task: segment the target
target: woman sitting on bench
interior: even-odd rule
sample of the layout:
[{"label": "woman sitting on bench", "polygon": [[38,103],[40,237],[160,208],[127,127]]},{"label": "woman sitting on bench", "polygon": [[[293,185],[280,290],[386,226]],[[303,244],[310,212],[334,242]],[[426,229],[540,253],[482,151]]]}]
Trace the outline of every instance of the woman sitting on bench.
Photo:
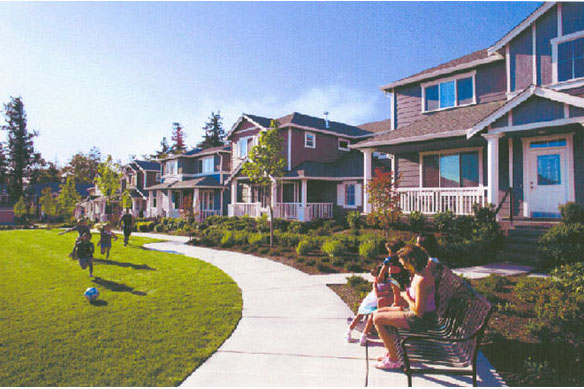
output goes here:
[{"label": "woman sitting on bench", "polygon": [[402,295],[409,305],[405,310],[401,307],[387,307],[377,310],[373,317],[374,324],[387,350],[387,354],[377,359],[381,361],[376,367],[382,369],[400,369],[400,364],[398,360],[394,340],[396,328],[419,330],[431,327],[436,323],[437,319],[435,300],[435,280],[430,270],[428,256],[425,251],[415,246],[407,246],[398,251],[399,261],[412,276],[411,285]]}]

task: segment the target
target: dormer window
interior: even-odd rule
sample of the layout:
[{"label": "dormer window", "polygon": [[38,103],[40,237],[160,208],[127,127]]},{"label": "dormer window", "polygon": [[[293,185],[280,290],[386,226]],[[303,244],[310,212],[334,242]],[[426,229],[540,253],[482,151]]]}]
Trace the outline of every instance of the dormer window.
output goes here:
[{"label": "dormer window", "polygon": [[316,141],[315,134],[310,132],[305,132],[305,147],[308,148],[315,148],[316,146]]},{"label": "dormer window", "polygon": [[214,157],[212,156],[210,157],[209,157],[202,159],[202,173],[213,173],[214,171]]},{"label": "dormer window", "polygon": [[171,160],[166,163],[166,175],[173,175],[178,173],[178,160]]},{"label": "dormer window", "polygon": [[440,110],[455,107],[468,105],[476,103],[475,84],[475,76],[476,72],[471,72],[444,79],[434,81],[422,84],[422,98],[423,102],[422,111],[427,112]]},{"label": "dormer window", "polygon": [[243,137],[239,139],[238,144],[238,156],[241,158],[245,158],[251,150],[253,143],[254,138],[252,137]]}]

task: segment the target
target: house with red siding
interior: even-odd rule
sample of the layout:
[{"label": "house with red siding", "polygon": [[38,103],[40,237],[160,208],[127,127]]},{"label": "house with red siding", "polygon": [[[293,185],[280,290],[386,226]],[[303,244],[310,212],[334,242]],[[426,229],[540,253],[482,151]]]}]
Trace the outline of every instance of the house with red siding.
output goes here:
[{"label": "house with red siding", "polygon": [[[390,154],[395,171],[400,177],[398,187],[402,212],[420,211],[428,215],[448,210],[458,214],[471,214],[473,203],[501,205],[500,218],[543,219],[560,217],[558,206],[570,201],[584,204],[584,3],[578,2],[549,2],[542,5],[518,25],[491,46],[388,84],[379,88],[392,97],[392,116],[389,122],[390,131],[366,138],[351,147],[363,152],[366,165],[375,151]],[[370,180],[370,172],[364,171],[364,181]],[[363,203],[368,205],[365,191]]]},{"label": "house with red siding", "polygon": [[130,211],[134,217],[144,217],[147,212],[148,191],[146,188],[157,184],[161,182],[161,168],[159,163],[154,161],[150,161],[134,160],[122,168],[121,189],[122,193],[127,190],[131,197],[132,201],[132,206]]},{"label": "house with red siding", "polygon": [[172,154],[165,158],[160,159],[160,182],[145,188],[148,192],[148,196],[146,216],[151,217],[180,217],[192,208],[197,221],[202,221],[208,216],[225,214],[227,202],[229,198],[228,188],[223,185],[230,172],[230,146],[221,146],[205,149],[194,149],[182,154]]},{"label": "house with red siding", "polygon": [[[261,132],[267,130],[274,119],[247,114],[242,115],[226,136],[232,146],[231,162],[232,170],[226,181],[231,190],[231,199],[228,209],[229,216],[247,216],[255,217],[268,213],[268,205],[274,197],[274,217],[303,221],[340,217],[349,211],[363,211],[363,158],[360,150],[351,150],[349,146],[375,135],[375,130],[381,130],[380,126],[369,124],[362,128],[320,118],[304,115],[297,112],[275,119],[279,124],[279,133],[283,147],[283,156],[286,162],[285,174],[270,189],[255,185],[242,173],[241,168],[252,148],[257,143]],[[375,164],[383,165],[383,160],[375,158]]]}]

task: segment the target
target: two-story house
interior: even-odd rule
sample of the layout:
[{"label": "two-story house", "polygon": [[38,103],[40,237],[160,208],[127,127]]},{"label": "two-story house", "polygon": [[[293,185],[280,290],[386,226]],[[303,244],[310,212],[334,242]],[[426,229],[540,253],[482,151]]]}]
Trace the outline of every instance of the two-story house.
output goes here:
[{"label": "two-story house", "polygon": [[134,160],[122,168],[121,189],[122,193],[127,190],[132,199],[132,207],[130,210],[134,217],[143,217],[147,212],[147,208],[148,192],[147,187],[156,185],[161,182],[161,168],[159,162],[150,161]]},{"label": "two-story house", "polygon": [[213,215],[223,215],[229,198],[228,189],[224,185],[224,181],[230,173],[230,146],[222,146],[205,149],[196,149],[180,154],[174,154],[160,160],[161,172],[161,179],[159,184],[146,187],[148,191],[148,201],[146,215],[150,217],[181,217],[185,212],[193,210],[196,220],[202,221],[207,217]]},{"label": "two-story house", "polygon": [[297,113],[293,113],[277,119],[283,150],[283,156],[286,162],[285,174],[268,189],[254,184],[242,173],[241,168],[252,148],[257,143],[261,132],[268,130],[273,119],[249,114],[242,115],[226,136],[232,145],[231,163],[232,171],[225,184],[231,186],[231,198],[228,215],[233,216],[247,216],[255,217],[268,213],[268,205],[274,197],[274,217],[307,221],[318,218],[326,219],[344,215],[348,211],[354,210],[361,211],[363,207],[363,157],[359,151],[350,149],[349,146],[361,140],[372,137],[380,127],[369,125],[367,129]]},{"label": "two-story house", "polygon": [[[500,216],[534,219],[559,217],[558,205],[572,200],[584,205],[584,33],[584,2],[558,3],[545,3],[489,48],[483,49],[383,86],[380,90],[392,96],[391,131],[366,139],[353,146],[363,152],[366,164],[374,151],[392,154],[395,170],[401,177],[399,187],[402,211],[420,211],[427,214],[450,210],[458,214],[469,214],[473,203],[503,205]],[[364,180],[371,179],[365,171]]]}]

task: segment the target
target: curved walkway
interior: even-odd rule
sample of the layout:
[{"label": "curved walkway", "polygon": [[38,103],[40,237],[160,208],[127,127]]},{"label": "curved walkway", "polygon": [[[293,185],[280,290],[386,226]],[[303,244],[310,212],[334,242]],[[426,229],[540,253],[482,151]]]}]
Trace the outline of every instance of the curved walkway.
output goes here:
[{"label": "curved walkway", "polygon": [[[170,239],[166,242],[145,245],[151,249],[174,252],[201,259],[225,271],[241,287],[243,299],[242,319],[232,334],[216,352],[183,382],[182,386],[400,386],[407,386],[407,378],[403,373],[382,371],[374,368],[374,358],[383,352],[381,342],[375,341],[367,349],[355,343],[349,344],[343,339],[347,326],[347,319],[352,313],[341,299],[326,285],[330,277],[308,275],[288,266],[256,256],[193,246],[185,245],[186,238],[152,234],[135,234],[141,236]],[[414,376],[413,386],[472,386],[471,377],[425,376]],[[479,359],[479,386],[500,386],[504,384],[487,360],[480,354]],[[332,276],[343,282],[344,277]]]}]

